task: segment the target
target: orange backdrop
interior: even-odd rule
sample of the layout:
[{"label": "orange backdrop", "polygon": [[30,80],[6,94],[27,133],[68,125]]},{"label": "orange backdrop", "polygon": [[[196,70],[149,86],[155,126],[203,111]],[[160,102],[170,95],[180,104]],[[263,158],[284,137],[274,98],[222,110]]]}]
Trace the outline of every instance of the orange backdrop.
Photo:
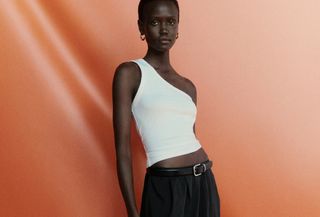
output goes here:
[{"label": "orange backdrop", "polygon": [[[213,1],[203,0],[199,1],[180,1],[181,15],[179,38],[172,50],[171,61],[178,72],[189,78],[196,84],[198,91],[197,135],[214,164],[213,168],[220,194],[222,217],[320,217],[320,136],[320,24],[320,4],[318,0]],[[112,121],[111,85],[115,67],[124,61],[143,57],[147,48],[145,42],[140,40],[137,25],[137,0],[123,1],[116,0],[102,1],[57,0],[53,1],[19,0],[0,0],[0,144],[0,217],[120,217],[126,214],[116,174]],[[145,157],[142,145],[132,122],[132,137],[135,191],[139,208],[145,168]]]}]

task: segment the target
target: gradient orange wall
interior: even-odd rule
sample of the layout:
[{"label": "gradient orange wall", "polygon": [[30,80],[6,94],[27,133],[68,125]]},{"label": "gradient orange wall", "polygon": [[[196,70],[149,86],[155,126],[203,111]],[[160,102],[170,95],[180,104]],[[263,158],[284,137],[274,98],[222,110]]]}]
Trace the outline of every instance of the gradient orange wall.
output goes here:
[{"label": "gradient orange wall", "polygon": [[[198,111],[196,130],[202,145],[214,163],[213,168],[220,194],[222,217],[320,217],[320,139],[319,135],[320,123],[320,4],[318,0],[213,1],[203,0],[199,1],[180,1],[181,15],[179,38],[172,50],[171,61],[178,72],[194,81],[198,90]],[[9,217],[120,217],[126,215],[116,175],[112,122],[111,84],[115,67],[123,61],[144,57],[146,46],[140,39],[136,22],[138,1],[80,1],[72,0],[40,1],[0,0],[0,124],[0,216]],[[140,208],[142,186],[145,169],[145,158],[141,142],[132,123],[132,137],[137,201]]]}]

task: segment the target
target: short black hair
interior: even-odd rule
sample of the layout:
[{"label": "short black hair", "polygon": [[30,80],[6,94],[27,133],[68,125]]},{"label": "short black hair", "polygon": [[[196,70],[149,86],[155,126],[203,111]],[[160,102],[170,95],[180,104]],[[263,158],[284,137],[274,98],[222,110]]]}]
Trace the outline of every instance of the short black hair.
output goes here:
[{"label": "short black hair", "polygon": [[[138,16],[140,21],[144,21],[143,12],[144,9],[146,4],[154,1],[158,1],[156,0],[140,0],[138,8]],[[177,1],[178,0],[161,0],[164,1],[168,1],[173,2],[176,6],[178,10],[178,22],[179,20],[179,13],[180,15],[179,5]]]}]

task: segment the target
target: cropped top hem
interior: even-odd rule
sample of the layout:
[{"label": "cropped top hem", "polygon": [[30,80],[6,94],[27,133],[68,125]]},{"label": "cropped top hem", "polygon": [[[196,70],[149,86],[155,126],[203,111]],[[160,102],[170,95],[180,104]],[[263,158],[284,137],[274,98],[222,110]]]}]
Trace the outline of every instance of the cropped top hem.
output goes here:
[{"label": "cropped top hem", "polygon": [[200,143],[199,142],[193,143],[195,142],[187,144],[178,146],[179,147],[174,147],[170,149],[170,153],[166,150],[165,150],[161,152],[146,152],[147,159],[147,163],[146,167],[149,167],[158,162],[162,160],[174,157],[179,156],[197,151],[198,150],[202,147]]}]

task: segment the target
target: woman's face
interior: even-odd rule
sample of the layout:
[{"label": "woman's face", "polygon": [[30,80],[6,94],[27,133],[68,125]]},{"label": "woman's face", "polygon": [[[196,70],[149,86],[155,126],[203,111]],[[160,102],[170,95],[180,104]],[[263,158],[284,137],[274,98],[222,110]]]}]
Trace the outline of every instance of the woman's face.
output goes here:
[{"label": "woman's face", "polygon": [[149,46],[156,50],[161,51],[165,51],[171,48],[175,42],[176,38],[176,35],[178,31],[178,10],[176,6],[173,2],[167,1],[152,1],[145,6],[144,11],[144,23],[140,23],[140,32],[146,36],[146,40]]}]

